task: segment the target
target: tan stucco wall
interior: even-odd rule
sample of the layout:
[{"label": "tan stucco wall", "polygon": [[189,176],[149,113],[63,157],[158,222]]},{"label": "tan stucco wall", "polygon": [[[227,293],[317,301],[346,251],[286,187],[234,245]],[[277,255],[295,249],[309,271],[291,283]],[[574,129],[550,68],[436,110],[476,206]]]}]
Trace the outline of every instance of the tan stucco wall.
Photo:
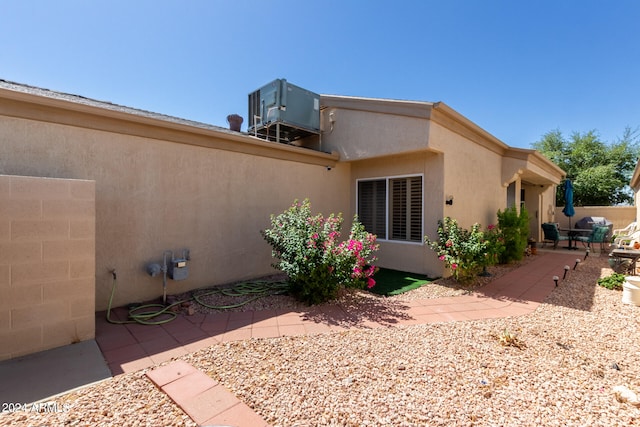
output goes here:
[{"label": "tan stucco wall", "polygon": [[[555,202],[556,192],[556,186],[554,185],[543,191],[542,196],[540,224],[547,222],[557,222]],[[542,238],[542,231],[540,228],[540,235]]]},{"label": "tan stucco wall", "polygon": [[89,181],[0,175],[0,360],[7,359],[93,338],[95,333],[94,301],[95,297],[95,182]]},{"label": "tan stucco wall", "polygon": [[634,193],[634,203],[636,212],[635,213],[635,219],[640,218],[640,160],[637,162],[630,181],[629,184]]},{"label": "tan stucco wall", "polygon": [[[310,198],[315,210],[326,214],[341,212],[349,219],[355,212],[356,179],[418,174],[424,175],[424,234],[436,236],[437,221],[448,215],[457,219],[464,228],[478,221],[484,226],[496,222],[496,210],[506,207],[505,164],[502,157],[508,147],[444,104],[334,98],[335,105],[323,105],[323,137],[302,141],[337,153],[331,154],[266,141],[217,128],[113,107],[78,103],[17,92],[0,91],[0,173],[96,180],[96,309],[105,309],[111,289],[111,271],[116,268],[119,280],[114,305],[151,299],[162,294],[162,278],[151,278],[144,272],[147,264],[160,261],[164,251],[171,250],[179,257],[184,249],[190,249],[189,279],[177,282],[169,281],[168,294],[272,273],[270,250],[258,232],[269,224],[269,214],[283,212],[295,198]],[[418,243],[381,242],[380,265],[432,275],[442,275],[442,265],[431,250]],[[445,205],[445,198],[450,195],[455,199],[452,206]],[[514,176],[518,190],[521,178]],[[512,153],[519,158],[527,153]]]},{"label": "tan stucco wall", "polygon": [[[424,150],[427,148],[427,139],[429,124],[428,120],[405,116],[336,108],[327,108],[323,113],[323,124],[325,132],[322,137],[322,149],[328,151],[334,151],[339,154],[342,161],[358,160],[396,154],[400,151],[404,152]],[[335,119],[332,131],[328,119],[330,113]]]},{"label": "tan stucco wall", "polygon": [[[634,201],[634,212],[635,216],[633,221],[637,221],[640,217],[640,188],[635,188],[632,186],[633,187],[635,196]],[[640,167],[640,162],[639,162],[637,167],[636,168]],[[632,185],[636,183],[632,181]],[[615,227],[618,228],[624,228],[622,227]]]},{"label": "tan stucco wall", "polygon": [[[587,216],[604,217],[613,223],[613,229],[618,229],[626,227],[630,223],[636,221],[636,206],[587,206],[585,207],[575,207],[575,214],[571,219],[572,225],[573,225],[582,218]],[[569,218],[565,216],[562,212],[563,207],[557,207],[555,210],[555,222],[559,223],[561,227],[569,227]]]},{"label": "tan stucco wall", "polygon": [[529,216],[530,229],[529,232],[529,237],[537,241],[542,241],[543,236],[542,231],[541,224],[545,222],[555,222],[555,185],[544,186],[529,184],[525,184],[521,185],[525,192],[525,199],[524,204]]},{"label": "tan stucco wall", "polygon": [[430,128],[429,141],[430,147],[444,152],[443,158],[444,184],[443,193],[445,197],[453,195],[453,205],[446,205],[444,215],[457,219],[461,226],[467,228],[478,222],[484,227],[490,224],[495,224],[497,211],[506,207],[506,188],[502,186],[502,157],[497,153],[488,149],[481,145],[472,143],[464,137],[436,123],[432,123]]},{"label": "tan stucco wall", "polygon": [[[511,149],[446,106],[426,103],[408,103],[391,101],[382,105],[380,100],[364,100],[358,104],[352,99],[324,97],[325,107],[322,115],[324,134],[322,138],[322,148],[338,151],[343,161],[352,161],[352,193],[355,194],[355,180],[362,178],[386,177],[419,173],[425,176],[424,234],[436,238],[437,221],[447,216],[457,219],[461,226],[467,228],[478,222],[484,227],[497,222],[497,212],[507,207],[507,187],[512,182],[515,186],[514,202],[520,203],[520,189],[528,184],[532,207],[531,236],[537,238],[539,225],[536,217],[541,215],[542,207],[552,200],[553,186],[548,183],[558,181],[557,171],[542,164],[530,150]],[[433,252],[424,245],[389,241],[381,243],[379,264],[384,267],[400,268],[435,276],[447,274]],[[523,181],[527,176],[548,182],[545,186],[529,184]],[[445,205],[445,199],[453,196],[453,205]],[[355,196],[351,206],[355,212]]]},{"label": "tan stucco wall", "polygon": [[540,213],[540,202],[539,195],[540,189],[536,186],[522,183],[521,188],[525,194],[525,198],[522,202],[529,216],[529,237],[533,237],[537,241],[539,237],[538,228],[540,228],[534,220]]},{"label": "tan stucco wall", "polygon": [[[537,183],[553,183],[559,185],[562,171],[555,166],[545,165],[545,167],[540,166],[540,160],[536,154],[530,154],[516,153],[521,155],[518,157],[512,157],[508,156],[516,149],[510,149],[507,156],[503,160],[503,175],[502,177],[503,185],[520,178],[527,180],[528,177]],[[532,150],[526,150],[528,153]]]},{"label": "tan stucco wall", "polygon": [[[423,175],[424,213],[423,235],[436,236],[437,222],[443,215],[444,200],[442,194],[443,156],[435,153],[422,152],[353,162],[351,169],[352,176],[351,191],[353,195],[351,202],[351,209],[356,212],[356,183],[358,179],[377,178],[382,178],[411,175]],[[443,274],[442,263],[436,258],[435,254],[422,243],[393,241],[380,241],[380,249],[377,255],[379,259],[377,265],[388,268],[438,276]]]},{"label": "tan stucco wall", "polygon": [[[210,137],[199,135],[193,136],[201,146],[130,135],[118,132],[111,132],[16,118],[0,117],[0,173],[94,180],[96,199],[96,283],[95,304],[98,311],[106,308],[112,284],[110,270],[115,268],[119,276],[114,306],[151,299],[162,294],[162,278],[151,278],[145,271],[147,263],[161,261],[164,250],[174,250],[179,257],[184,247],[190,249],[189,278],[183,281],[169,281],[168,294],[272,273],[270,249],[258,232],[269,225],[269,214],[283,212],[294,199],[310,198],[314,209],[325,214],[343,212],[348,219],[351,200],[350,165],[332,162],[332,170],[320,165],[279,159],[277,152],[271,157],[243,153],[242,141],[229,143],[232,151],[207,147]],[[173,132],[166,135],[175,139],[188,140],[193,135]],[[269,143],[261,145],[261,150],[271,150]],[[145,133],[145,128],[140,124],[137,133]],[[150,128],[149,132],[154,135],[162,132]],[[296,149],[304,156],[310,150]]]}]

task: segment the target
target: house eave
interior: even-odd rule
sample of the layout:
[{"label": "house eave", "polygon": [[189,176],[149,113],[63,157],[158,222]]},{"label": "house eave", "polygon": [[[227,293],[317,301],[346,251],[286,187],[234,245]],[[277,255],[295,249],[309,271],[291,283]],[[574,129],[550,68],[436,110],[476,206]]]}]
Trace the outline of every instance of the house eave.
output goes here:
[{"label": "house eave", "polygon": [[321,97],[321,108],[336,108],[354,110],[385,114],[390,114],[425,119],[431,118],[431,113],[434,103],[430,102],[401,100],[359,97],[349,96],[327,95],[323,94]]},{"label": "house eave", "polygon": [[528,149],[509,147],[503,157],[503,185],[505,187],[519,177],[524,181],[539,185],[559,185],[562,180],[566,175],[564,171],[537,151]]},{"label": "house eave", "polygon": [[105,131],[188,144],[304,163],[334,167],[340,157],[336,153],[331,154],[295,146],[267,141],[250,135],[202,123],[182,119],[64,94],[17,85],[9,86],[3,83],[0,87],[0,115]]},{"label": "house eave", "polygon": [[504,155],[505,151],[510,148],[509,146],[476,124],[443,102],[438,102],[433,104],[433,108],[434,112],[431,117],[432,121],[441,125],[452,131],[457,133],[486,148],[500,155]]}]

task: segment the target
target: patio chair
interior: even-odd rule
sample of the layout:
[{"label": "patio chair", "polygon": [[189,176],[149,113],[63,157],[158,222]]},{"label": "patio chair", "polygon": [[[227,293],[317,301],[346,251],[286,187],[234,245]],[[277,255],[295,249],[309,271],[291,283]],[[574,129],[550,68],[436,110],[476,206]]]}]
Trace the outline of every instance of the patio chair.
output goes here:
[{"label": "patio chair", "polygon": [[612,231],[612,235],[615,236],[629,236],[638,231],[639,231],[637,222],[631,222],[630,224],[623,228],[619,229],[613,229]]},{"label": "patio chair", "polygon": [[574,240],[582,242],[585,246],[590,248],[592,243],[600,243],[600,249],[602,253],[604,250],[604,246],[608,241],[609,227],[600,225],[594,225],[591,232],[590,236],[576,236]]},{"label": "patio chair", "polygon": [[612,231],[613,240],[612,244],[616,247],[621,247],[624,245],[628,245],[631,240],[637,240],[637,238],[640,234],[640,229],[635,221],[626,227],[622,229],[616,229]]},{"label": "patio chair", "polygon": [[569,236],[561,235],[559,231],[557,223],[544,223],[541,225],[544,233],[543,248],[547,242],[552,242],[555,250],[559,241],[565,241],[569,240]]},{"label": "patio chair", "polygon": [[634,246],[640,245],[640,230],[628,236],[620,236],[615,238],[612,244],[615,247],[621,249],[638,249]]}]

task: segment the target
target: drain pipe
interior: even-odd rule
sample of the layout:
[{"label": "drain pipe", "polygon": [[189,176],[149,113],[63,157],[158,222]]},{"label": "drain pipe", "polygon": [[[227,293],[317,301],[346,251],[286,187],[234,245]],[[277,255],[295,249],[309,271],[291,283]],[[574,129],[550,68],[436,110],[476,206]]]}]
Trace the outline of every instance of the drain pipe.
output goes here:
[{"label": "drain pipe", "polygon": [[168,250],[163,253],[163,261],[162,265],[155,263],[148,264],[146,268],[147,273],[152,277],[156,277],[159,273],[163,273],[163,305],[166,305],[167,287],[168,266],[167,261],[167,255],[173,256],[173,252]]},{"label": "drain pipe", "polygon": [[163,264],[161,268],[161,269],[163,273],[163,305],[166,305],[167,289],[167,277],[168,271],[167,258],[167,254],[169,254],[173,259],[173,252],[171,251],[164,251],[163,254]]},{"label": "drain pipe", "polygon": [[[146,270],[151,277],[155,277],[162,272],[163,278],[163,305],[166,305],[167,293],[167,286],[168,278],[170,278],[177,281],[186,279],[188,276],[188,271],[187,262],[190,258],[189,249],[183,249],[183,258],[174,259],[174,252],[170,250],[164,251],[162,265],[158,263],[152,263],[147,265]],[[170,265],[168,256],[170,258]]]}]

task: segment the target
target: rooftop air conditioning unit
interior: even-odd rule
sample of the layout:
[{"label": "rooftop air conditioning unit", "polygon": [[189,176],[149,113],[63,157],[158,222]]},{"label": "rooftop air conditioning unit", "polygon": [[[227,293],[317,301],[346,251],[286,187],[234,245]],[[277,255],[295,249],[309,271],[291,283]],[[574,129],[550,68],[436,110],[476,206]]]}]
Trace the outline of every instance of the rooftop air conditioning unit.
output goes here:
[{"label": "rooftop air conditioning unit", "polygon": [[280,142],[290,142],[307,136],[320,134],[320,95],[289,83],[284,79],[278,79],[249,94],[249,123],[248,132],[265,139]]}]

